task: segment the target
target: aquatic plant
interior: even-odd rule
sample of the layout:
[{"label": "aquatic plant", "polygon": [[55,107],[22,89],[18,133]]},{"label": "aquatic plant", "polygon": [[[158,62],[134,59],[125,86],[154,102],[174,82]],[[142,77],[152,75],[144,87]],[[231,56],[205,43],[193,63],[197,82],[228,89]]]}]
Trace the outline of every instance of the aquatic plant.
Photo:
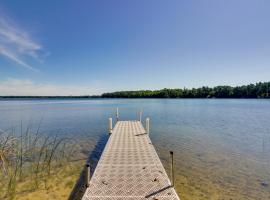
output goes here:
[{"label": "aquatic plant", "polygon": [[1,170],[0,177],[0,199],[4,198],[7,199],[14,199],[17,192],[17,187],[19,183],[27,183],[27,190],[35,190],[41,188],[48,189],[48,180],[54,172],[55,172],[71,159],[74,154],[74,146],[77,142],[73,139],[56,135],[47,135],[40,132],[41,121],[35,131],[29,124],[24,130],[22,121],[19,130],[17,133],[15,127],[7,130],[0,130],[0,166]]}]

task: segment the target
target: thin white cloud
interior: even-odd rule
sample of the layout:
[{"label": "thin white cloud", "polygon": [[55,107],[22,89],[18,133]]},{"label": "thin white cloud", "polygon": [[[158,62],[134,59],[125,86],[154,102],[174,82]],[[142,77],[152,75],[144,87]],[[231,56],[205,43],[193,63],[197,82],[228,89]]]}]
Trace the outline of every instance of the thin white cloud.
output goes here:
[{"label": "thin white cloud", "polygon": [[10,51],[4,48],[5,47],[0,46],[0,54],[1,54],[14,61],[18,64],[19,64],[24,67],[34,71],[38,71],[37,70],[26,63],[20,59],[19,59],[17,55],[12,53],[13,52],[8,52]]},{"label": "thin white cloud", "polygon": [[29,64],[24,61],[23,58],[29,57],[37,61],[41,61],[40,56],[40,51],[42,50],[42,46],[31,38],[27,32],[18,27],[15,23],[10,20],[7,19],[7,17],[0,16],[0,54],[15,62],[21,66],[22,66],[28,69],[36,71],[36,69]]},{"label": "thin white cloud", "polygon": [[72,96],[81,95],[90,95],[99,94],[102,92],[96,88],[101,88],[93,85],[89,86],[60,85],[54,84],[40,83],[36,83],[28,79],[21,79],[9,78],[5,80],[0,82],[0,96],[7,96],[11,95],[18,96],[49,96],[74,95]]}]

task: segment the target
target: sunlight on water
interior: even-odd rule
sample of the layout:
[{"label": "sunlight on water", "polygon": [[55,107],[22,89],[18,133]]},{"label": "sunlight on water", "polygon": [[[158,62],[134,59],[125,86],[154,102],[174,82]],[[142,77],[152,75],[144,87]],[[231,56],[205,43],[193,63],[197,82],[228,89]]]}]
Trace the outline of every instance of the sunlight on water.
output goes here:
[{"label": "sunlight on water", "polygon": [[120,120],[138,119],[138,111],[143,107],[143,119],[147,116],[151,119],[150,137],[168,173],[170,168],[169,151],[173,150],[175,155],[176,171],[176,189],[182,200],[193,199],[270,199],[270,100],[226,100],[204,99],[200,100],[192,99],[137,99],[127,100],[123,99],[113,100],[104,99],[100,100],[22,100],[0,101],[0,129],[4,130],[13,127],[19,131],[21,120],[25,126],[30,124],[34,127],[42,120],[42,132],[48,134],[70,136],[75,138],[86,137],[92,145],[84,151],[91,153],[96,143],[107,134],[107,118],[115,115],[115,108],[119,106]]}]

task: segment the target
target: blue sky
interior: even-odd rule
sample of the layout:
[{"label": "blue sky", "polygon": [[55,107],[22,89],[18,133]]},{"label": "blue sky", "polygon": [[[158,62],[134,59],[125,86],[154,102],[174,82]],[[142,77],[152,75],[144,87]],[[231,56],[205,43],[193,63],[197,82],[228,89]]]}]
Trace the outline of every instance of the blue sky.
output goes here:
[{"label": "blue sky", "polygon": [[109,91],[147,89],[175,88],[224,85],[238,85],[261,81],[269,81],[270,73],[270,1],[256,0],[196,0],[176,1],[139,0],[133,1],[119,0],[109,1],[99,0],[93,1],[89,0],[41,1],[32,0],[20,1],[0,0],[0,95],[67,95],[98,94]]}]

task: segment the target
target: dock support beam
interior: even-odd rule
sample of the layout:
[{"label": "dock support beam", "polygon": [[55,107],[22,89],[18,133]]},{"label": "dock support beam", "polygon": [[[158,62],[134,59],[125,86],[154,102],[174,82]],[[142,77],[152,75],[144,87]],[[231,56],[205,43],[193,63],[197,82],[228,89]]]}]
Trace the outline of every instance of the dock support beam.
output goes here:
[{"label": "dock support beam", "polygon": [[171,159],[171,179],[172,187],[174,187],[174,182],[175,184],[174,177],[174,162],[173,151],[170,151]]},{"label": "dock support beam", "polygon": [[116,113],[116,120],[119,121],[119,110],[117,106]]},{"label": "dock support beam", "polygon": [[112,131],[112,118],[109,118],[109,128],[108,126],[109,130],[109,135],[111,135]]},{"label": "dock support beam", "polygon": [[149,134],[150,124],[150,119],[148,118],[146,118],[146,133]]},{"label": "dock support beam", "polygon": [[90,179],[90,165],[88,162],[86,165],[86,187],[89,187]]}]

